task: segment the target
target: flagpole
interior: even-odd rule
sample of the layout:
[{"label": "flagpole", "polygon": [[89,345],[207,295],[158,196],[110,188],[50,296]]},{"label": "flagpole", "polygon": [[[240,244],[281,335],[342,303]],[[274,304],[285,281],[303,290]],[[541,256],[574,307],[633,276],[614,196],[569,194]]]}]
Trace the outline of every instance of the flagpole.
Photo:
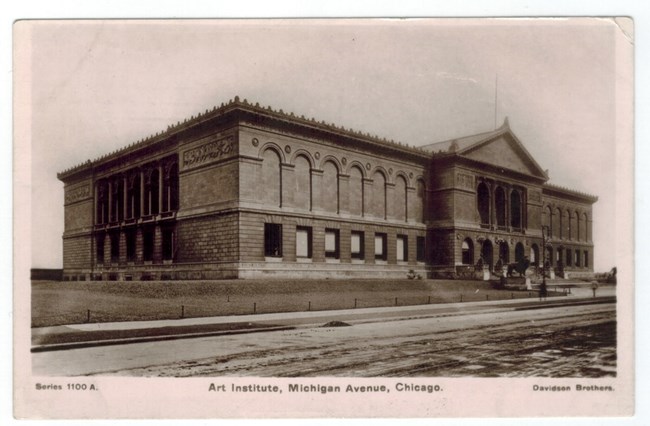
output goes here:
[{"label": "flagpole", "polygon": [[495,97],[494,106],[494,128],[496,131],[497,125],[497,112],[498,92],[498,74],[496,74],[495,77],[495,94],[494,99]]}]

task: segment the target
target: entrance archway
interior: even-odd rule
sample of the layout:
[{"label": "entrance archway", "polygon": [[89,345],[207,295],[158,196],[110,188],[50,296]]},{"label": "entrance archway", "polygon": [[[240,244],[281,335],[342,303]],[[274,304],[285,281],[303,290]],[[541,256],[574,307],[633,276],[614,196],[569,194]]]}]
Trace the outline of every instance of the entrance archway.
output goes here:
[{"label": "entrance archway", "polygon": [[504,265],[509,263],[509,247],[507,243],[503,242],[499,245],[499,257],[503,263]]},{"label": "entrance archway", "polygon": [[522,260],[525,256],[525,250],[523,245],[520,241],[516,244],[515,251],[515,262],[518,262]]},{"label": "entrance archway", "polygon": [[489,239],[482,242],[481,255],[484,262],[484,264],[488,265],[489,269],[492,270],[493,264],[493,249],[492,244]]}]

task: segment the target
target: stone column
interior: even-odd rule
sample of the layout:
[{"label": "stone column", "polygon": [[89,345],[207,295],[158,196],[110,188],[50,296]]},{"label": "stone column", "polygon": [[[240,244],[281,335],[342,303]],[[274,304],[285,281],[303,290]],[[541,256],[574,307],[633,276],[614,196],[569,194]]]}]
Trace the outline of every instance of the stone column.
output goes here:
[{"label": "stone column", "polygon": [[143,258],[144,247],[143,242],[143,234],[142,230],[139,226],[136,232],[136,243],[135,256],[135,260],[137,264],[142,264],[144,259]]},{"label": "stone column", "polygon": [[[281,194],[280,207],[295,207],[294,198],[294,192],[296,187],[295,178],[295,166],[287,163],[281,163],[280,167],[281,179]],[[263,185],[260,185],[262,188],[263,190]]]},{"label": "stone column", "polygon": [[128,214],[128,204],[129,206],[128,199],[128,179],[125,175],[123,178],[123,219],[125,220],[129,217]]},{"label": "stone column", "polygon": [[385,194],[384,219],[395,219],[396,215],[395,216],[395,211],[396,207],[399,208],[403,208],[403,206],[398,206],[400,207],[395,206],[395,183],[389,182],[387,181],[385,184]]},{"label": "stone column", "polygon": [[312,207],[312,211],[322,211],[323,202],[322,201],[322,192],[323,170],[315,169],[311,169],[310,172],[311,177]]},{"label": "stone column", "polygon": [[[367,217],[372,211],[372,196],[371,196],[373,189],[373,180],[369,178],[362,178],[363,184],[362,194],[363,200],[362,205],[363,207],[362,216]],[[374,244],[373,246],[373,260],[374,258]]]},{"label": "stone column", "polygon": [[124,231],[120,231],[119,240],[119,264],[123,265],[127,263],[127,258],[126,254],[127,250],[126,234]]},{"label": "stone column", "polygon": [[145,198],[145,194],[144,173],[145,172],[141,171],[139,172],[140,176],[140,201],[139,199],[140,205],[140,216],[144,216],[145,208],[144,210]]},{"label": "stone column", "polygon": [[104,239],[104,266],[106,267],[110,266],[111,262],[111,241],[110,234],[106,233]]},{"label": "stone column", "polygon": [[163,193],[164,189],[163,182],[163,169],[162,165],[159,165],[158,168],[159,175],[158,192],[158,214],[162,213],[163,209]]},{"label": "stone column", "polygon": [[416,206],[417,197],[416,188],[414,187],[407,186],[406,191],[406,203],[407,205],[405,222],[415,222]]},{"label": "stone column", "polygon": [[346,174],[338,174],[339,190],[339,195],[338,193],[339,201],[339,213],[349,213],[349,180],[350,176]]},{"label": "stone column", "polygon": [[99,223],[98,206],[98,187],[97,183],[94,183],[94,216],[94,224],[98,224]]},{"label": "stone column", "polygon": [[153,263],[162,263],[162,231],[160,225],[156,225],[154,233],[154,244],[153,259]]},{"label": "stone column", "polygon": [[109,180],[108,185],[108,223],[112,222],[113,211],[113,204],[112,206],[113,198],[113,189],[112,191],[113,184],[112,180]]}]

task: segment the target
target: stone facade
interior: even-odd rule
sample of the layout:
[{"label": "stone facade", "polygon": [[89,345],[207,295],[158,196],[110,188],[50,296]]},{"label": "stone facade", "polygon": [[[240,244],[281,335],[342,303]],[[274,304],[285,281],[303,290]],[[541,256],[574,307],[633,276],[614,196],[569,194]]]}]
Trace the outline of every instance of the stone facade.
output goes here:
[{"label": "stone facade", "polygon": [[496,131],[416,148],[253,104],[237,99],[111,154],[58,174],[65,186],[64,279],[75,280],[170,280],[275,277],[404,277],[411,270],[424,276],[457,275],[483,262],[489,269],[528,256],[536,265],[543,260],[542,230],[548,233],[548,254],[551,266],[574,271],[592,271],[593,247],[591,233],[593,196],[547,184],[548,177],[509,128],[507,121]]}]

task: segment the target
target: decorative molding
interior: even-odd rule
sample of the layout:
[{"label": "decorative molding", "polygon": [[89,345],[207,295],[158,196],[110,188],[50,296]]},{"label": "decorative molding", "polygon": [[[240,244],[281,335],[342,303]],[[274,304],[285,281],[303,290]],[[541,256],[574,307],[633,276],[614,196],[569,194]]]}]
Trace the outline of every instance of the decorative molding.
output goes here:
[{"label": "decorative molding", "polygon": [[284,149],[287,154],[290,154],[291,152],[291,146],[287,145],[286,145]]},{"label": "decorative molding", "polygon": [[474,190],[475,184],[475,179],[473,175],[462,173],[458,173],[456,177],[457,185],[463,188]]},{"label": "decorative molding", "polygon": [[254,147],[258,147],[259,143],[259,140],[256,138],[252,138],[252,144]]},{"label": "decorative molding", "polygon": [[79,186],[66,190],[65,197],[65,202],[66,204],[75,202],[90,197],[91,193],[90,189],[90,185],[86,184],[85,185]]},{"label": "decorative molding", "polygon": [[315,152],[314,156],[317,160],[320,159],[320,154],[319,152]]},{"label": "decorative molding", "polygon": [[212,162],[222,158],[233,152],[234,144],[234,138],[232,135],[224,138],[215,140],[207,143],[195,148],[188,150],[183,153],[183,168],[186,169],[196,167],[203,164]]},{"label": "decorative molding", "polygon": [[345,166],[346,166],[347,162],[347,160],[344,156],[341,160],[342,165]]},{"label": "decorative molding", "polygon": [[371,170],[371,165],[370,163],[366,163],[366,164],[365,166],[368,171]]}]

